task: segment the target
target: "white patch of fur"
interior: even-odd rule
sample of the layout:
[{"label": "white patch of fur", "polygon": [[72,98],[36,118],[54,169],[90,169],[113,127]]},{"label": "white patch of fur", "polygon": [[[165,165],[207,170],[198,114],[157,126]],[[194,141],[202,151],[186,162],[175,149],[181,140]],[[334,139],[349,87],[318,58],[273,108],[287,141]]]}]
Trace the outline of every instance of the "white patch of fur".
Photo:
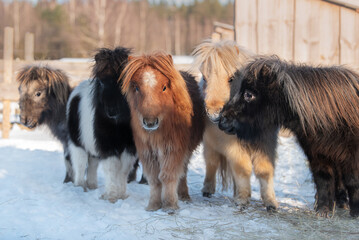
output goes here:
[{"label": "white patch of fur", "polygon": [[84,188],[86,188],[85,180],[85,176],[88,159],[88,155],[82,148],[75,146],[70,140],[69,147],[69,151],[71,155],[72,165],[74,172],[74,185],[77,186],[81,186]]},{"label": "white patch of fur", "polygon": [[92,102],[93,90],[93,85],[91,81],[87,80],[79,84],[73,91],[70,95],[67,107],[67,112],[69,112],[70,103],[75,96],[80,96],[79,111],[79,117],[80,121],[79,125],[80,131],[80,141],[86,150],[88,152],[92,155],[96,156],[97,154],[93,129],[94,114],[94,110]]},{"label": "white patch of fur", "polygon": [[125,150],[121,155],[120,160],[116,157],[110,157],[102,161],[102,165],[105,177],[105,192],[102,196],[102,198],[110,201],[111,202],[115,202],[119,199],[123,199],[127,198],[126,192],[127,180],[128,175],[133,166],[136,159],[135,156],[130,154]]},{"label": "white patch of fur", "polygon": [[92,101],[93,97],[93,84],[90,83],[92,82],[88,82],[88,83],[83,89],[81,93],[81,100],[79,105],[80,121],[80,139],[83,145],[87,151],[91,154],[96,156],[97,155],[96,146],[95,148],[94,126],[93,128],[94,120],[94,110]]},{"label": "white patch of fur", "polygon": [[153,71],[147,71],[143,73],[143,78],[142,76],[143,81],[145,84],[146,85],[152,88],[157,84],[157,80],[155,74],[154,75]]}]

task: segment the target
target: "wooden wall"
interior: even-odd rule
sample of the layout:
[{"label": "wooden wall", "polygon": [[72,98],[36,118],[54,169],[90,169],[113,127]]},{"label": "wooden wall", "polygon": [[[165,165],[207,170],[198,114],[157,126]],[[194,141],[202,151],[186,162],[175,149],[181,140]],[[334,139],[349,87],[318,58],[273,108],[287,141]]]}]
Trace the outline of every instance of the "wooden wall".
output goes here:
[{"label": "wooden wall", "polygon": [[305,62],[313,64],[347,64],[359,71],[359,13],[354,10],[319,0],[236,0],[235,34],[237,42],[241,45],[246,47],[259,54],[276,54],[282,58],[299,62]]}]

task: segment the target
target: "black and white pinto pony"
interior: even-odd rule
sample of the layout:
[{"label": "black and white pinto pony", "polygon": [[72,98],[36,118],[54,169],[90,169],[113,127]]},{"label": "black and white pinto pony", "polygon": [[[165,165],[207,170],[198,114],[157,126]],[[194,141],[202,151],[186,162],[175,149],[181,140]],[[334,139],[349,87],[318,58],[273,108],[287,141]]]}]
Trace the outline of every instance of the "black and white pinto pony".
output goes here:
[{"label": "black and white pinto pony", "polygon": [[[105,192],[101,197],[112,202],[126,198],[126,190],[127,178],[136,160],[136,150],[130,125],[130,111],[127,102],[121,92],[121,81],[117,82],[118,78],[127,62],[128,57],[130,53],[130,49],[118,47],[113,50],[107,49],[100,49],[95,56],[95,64],[93,70],[93,78],[87,81],[82,82],[79,86],[75,88],[70,96],[67,108],[67,117],[70,136],[69,147],[70,153],[73,160],[74,178],[74,185],[81,186],[85,189],[93,189],[97,187],[97,171],[98,163],[101,162],[103,167],[105,178]],[[87,166],[87,178],[85,182],[86,168]]]}]

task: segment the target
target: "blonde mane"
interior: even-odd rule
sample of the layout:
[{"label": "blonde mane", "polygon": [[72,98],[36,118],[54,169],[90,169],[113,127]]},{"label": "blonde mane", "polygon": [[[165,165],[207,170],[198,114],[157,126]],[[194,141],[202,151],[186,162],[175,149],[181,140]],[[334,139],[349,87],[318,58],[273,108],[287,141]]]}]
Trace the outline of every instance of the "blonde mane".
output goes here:
[{"label": "blonde mane", "polygon": [[202,74],[207,78],[211,73],[211,69],[223,69],[230,76],[239,68],[243,66],[248,60],[254,56],[254,54],[242,47],[238,45],[233,41],[225,40],[217,42],[213,42],[209,39],[204,41],[196,47],[192,53],[194,57],[193,70],[200,69]]}]

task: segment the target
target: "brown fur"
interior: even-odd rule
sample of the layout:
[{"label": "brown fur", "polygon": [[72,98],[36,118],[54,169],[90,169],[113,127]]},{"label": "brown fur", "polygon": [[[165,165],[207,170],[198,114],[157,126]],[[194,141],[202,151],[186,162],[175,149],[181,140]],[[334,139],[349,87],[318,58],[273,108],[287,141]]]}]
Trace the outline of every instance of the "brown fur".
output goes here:
[{"label": "brown fur", "polygon": [[71,89],[67,75],[62,71],[58,69],[53,69],[47,66],[41,67],[43,66],[29,65],[20,70],[16,78],[19,85],[19,89],[20,99],[19,103],[20,109],[20,117],[21,123],[30,128],[34,128],[39,125],[43,124],[48,126],[55,137],[63,143],[65,157],[66,161],[65,162],[67,173],[64,182],[72,181],[72,168],[69,154],[68,154],[67,149],[68,131],[66,125],[66,106]]},{"label": "brown fur", "polygon": [[[122,90],[128,100],[131,111],[131,121],[136,147],[151,189],[151,195],[147,210],[156,210],[160,208],[169,209],[177,209],[177,188],[181,199],[189,199],[186,177],[188,161],[191,155],[202,139],[203,132],[204,108],[197,85],[193,77],[186,73],[180,74],[175,68],[171,56],[160,53],[135,57],[131,57],[129,62],[120,78],[123,78]],[[145,120],[152,121],[157,118],[159,124],[156,130],[149,131],[144,128]]]},{"label": "brown fur", "polygon": [[211,42],[211,40],[206,40],[197,46],[193,52],[195,59],[194,66],[201,71],[203,78],[200,84],[206,106],[207,117],[204,138],[204,155],[206,163],[206,175],[202,191],[204,196],[209,197],[215,193],[216,183],[216,175],[217,169],[220,174],[222,182],[222,187],[226,189],[230,181],[234,180],[234,198],[237,203],[241,205],[249,204],[251,193],[250,179],[253,165],[254,171],[261,184],[261,192],[264,203],[269,208],[276,208],[277,204],[273,187],[274,165],[274,155],[262,153],[252,146],[239,141],[236,136],[228,135],[218,129],[217,122],[218,114],[229,99],[230,93],[230,78],[236,70],[242,66],[253,57],[252,53],[232,41]]}]

